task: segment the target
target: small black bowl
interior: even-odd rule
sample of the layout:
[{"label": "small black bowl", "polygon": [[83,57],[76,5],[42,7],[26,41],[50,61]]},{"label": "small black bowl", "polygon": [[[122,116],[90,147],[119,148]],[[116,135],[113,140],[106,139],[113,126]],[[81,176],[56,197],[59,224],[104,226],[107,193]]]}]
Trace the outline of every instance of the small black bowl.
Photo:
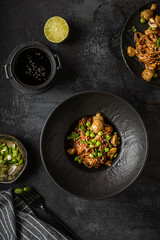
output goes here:
[{"label": "small black bowl", "polygon": [[[46,46],[42,44],[35,42],[30,42],[28,43],[24,43],[16,47],[10,54],[8,58],[7,63],[5,66],[5,70],[6,78],[10,80],[11,84],[17,89],[24,92],[31,93],[39,93],[51,87],[55,80],[56,71],[60,69],[61,65],[59,57],[57,54],[53,54],[51,50]],[[41,76],[39,71],[44,71],[40,73],[45,76]],[[45,73],[44,70],[42,70],[45,69]],[[34,76],[33,74],[34,71]],[[36,71],[36,76],[35,74]]]},{"label": "small black bowl", "polygon": [[146,9],[150,9],[150,8],[153,2],[157,4],[157,8],[154,12],[154,17],[157,13],[158,16],[160,12],[160,3],[159,1],[155,1],[144,5],[139,8],[133,13],[130,16],[126,22],[122,31],[121,38],[121,51],[124,61],[129,69],[135,77],[142,81],[147,85],[159,88],[160,86],[160,75],[156,78],[155,79],[153,78],[150,82],[146,82],[142,77],[142,73],[145,68],[144,64],[138,60],[139,59],[135,56],[136,57],[129,57],[127,53],[127,50],[128,46],[135,48],[134,35],[133,31],[129,31],[134,25],[137,29],[137,30],[143,33],[149,27],[147,22],[142,24],[140,21],[140,12]]},{"label": "small black bowl", "polygon": [[[138,114],[131,105],[119,97],[108,93],[102,92],[89,91],[76,94],[66,100],[55,108],[48,117],[41,132],[40,147],[41,155],[44,166],[51,178],[63,189],[75,195],[75,196],[87,199],[102,199],[116,194],[120,192],[130,185],[137,177],[143,169],[147,157],[148,147],[148,139],[144,124]],[[81,164],[80,166],[68,156],[66,149],[66,136],[72,128],[77,120],[82,118],[84,116],[92,116],[99,111],[117,130],[121,138],[121,149],[116,159],[111,167],[103,166],[97,169],[90,169]]]}]

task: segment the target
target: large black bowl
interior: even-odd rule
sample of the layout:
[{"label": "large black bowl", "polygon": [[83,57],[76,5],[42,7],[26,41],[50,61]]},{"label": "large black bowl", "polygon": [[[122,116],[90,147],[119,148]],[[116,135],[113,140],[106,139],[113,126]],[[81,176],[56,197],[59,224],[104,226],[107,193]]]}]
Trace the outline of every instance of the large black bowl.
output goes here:
[{"label": "large black bowl", "polygon": [[[46,170],[52,179],[63,189],[79,197],[90,199],[100,199],[108,197],[118,193],[130,185],[140,173],[146,160],[148,148],[148,143],[146,131],[143,122],[138,114],[131,105],[119,97],[108,93],[88,91],[90,92],[85,92],[79,93],[69,98],[55,108],[51,113],[47,119],[42,130],[40,145],[42,160]],[[89,169],[83,165],[79,165],[70,158],[69,157],[66,151],[66,142],[65,140],[67,135],[76,121],[84,116],[91,116],[98,112],[100,112],[119,132],[122,141],[121,150],[117,158],[111,167],[103,166],[98,169]]]},{"label": "large black bowl", "polygon": [[149,83],[144,80],[141,75],[145,67],[143,63],[139,61],[137,57],[129,57],[127,53],[127,47],[130,46],[134,47],[135,49],[134,34],[132,31],[128,31],[133,28],[132,27],[132,26],[136,26],[137,30],[143,33],[149,27],[147,22],[142,24],[140,21],[140,12],[151,7],[152,3],[156,3],[157,4],[157,8],[154,12],[154,16],[159,15],[160,15],[160,3],[159,1],[155,1],[144,5],[138,9],[130,16],[126,22],[122,31],[121,40],[121,50],[123,58],[127,66],[134,75],[135,76],[142,81],[147,84],[154,87],[160,87],[160,76],[156,77],[158,78],[152,79]]}]

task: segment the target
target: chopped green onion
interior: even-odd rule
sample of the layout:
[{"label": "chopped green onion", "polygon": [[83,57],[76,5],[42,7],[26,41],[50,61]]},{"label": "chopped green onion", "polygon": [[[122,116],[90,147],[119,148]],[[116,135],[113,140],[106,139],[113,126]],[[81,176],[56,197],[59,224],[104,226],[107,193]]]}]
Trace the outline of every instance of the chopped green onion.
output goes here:
[{"label": "chopped green onion", "polygon": [[84,127],[81,123],[78,128],[81,132],[82,131],[84,130]]},{"label": "chopped green onion", "polygon": [[31,187],[29,186],[27,186],[22,189],[27,192],[31,190]]},{"label": "chopped green onion", "polygon": [[72,132],[70,136],[67,137],[67,140],[74,140],[75,139],[76,140],[80,138],[78,137],[80,137],[78,133]]},{"label": "chopped green onion", "polygon": [[114,156],[115,159],[117,157],[117,153],[115,153]]},{"label": "chopped green onion", "polygon": [[158,38],[157,43],[157,47],[160,47],[160,38]]},{"label": "chopped green onion", "polygon": [[153,28],[151,27],[147,28],[151,30]]},{"label": "chopped green onion", "polygon": [[137,31],[136,27],[133,31],[133,32],[137,32]]},{"label": "chopped green onion", "polygon": [[114,135],[117,135],[117,132],[114,132]]},{"label": "chopped green onion", "polygon": [[156,27],[153,27],[152,30],[156,30]]},{"label": "chopped green onion", "polygon": [[18,188],[13,191],[17,194],[21,194],[23,192],[23,188]]}]

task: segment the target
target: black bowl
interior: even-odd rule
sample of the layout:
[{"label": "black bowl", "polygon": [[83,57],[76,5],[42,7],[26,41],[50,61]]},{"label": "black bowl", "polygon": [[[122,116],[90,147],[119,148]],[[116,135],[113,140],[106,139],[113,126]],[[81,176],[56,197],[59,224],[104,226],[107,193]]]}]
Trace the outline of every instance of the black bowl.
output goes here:
[{"label": "black bowl", "polygon": [[[42,92],[46,90],[53,85],[56,79],[55,77],[56,75],[57,70],[61,69],[61,65],[60,60],[58,55],[53,53],[48,47],[40,43],[36,42],[28,42],[17,46],[13,49],[8,58],[5,67],[4,65],[5,69],[6,78],[10,80],[11,84],[17,89],[23,92],[28,93],[38,93]],[[39,71],[41,64],[47,71],[46,81],[39,81],[38,78],[38,74],[34,79],[33,81],[31,74],[26,75],[27,71],[28,71],[26,67],[28,66],[28,69],[31,65],[31,62],[29,67],[28,63],[30,55],[31,56],[35,58],[32,62],[33,66],[31,67],[34,68],[34,64],[35,59],[37,59],[39,67],[38,68]],[[40,55],[41,56],[36,56],[36,55]],[[39,73],[37,70],[37,74]],[[34,80],[37,79],[36,81]]]},{"label": "black bowl", "polygon": [[[148,143],[146,131],[143,122],[138,114],[131,105],[119,97],[108,93],[89,91],[85,92],[79,93],[69,98],[55,108],[51,113],[47,119],[42,130],[40,143],[41,157],[46,170],[52,179],[62,188],[78,197],[89,199],[102,199],[116,194],[120,192],[130,185],[137,177],[140,173],[146,160],[148,149]],[[84,116],[91,116],[98,112],[100,112],[118,131],[122,140],[121,150],[116,160],[110,168],[105,166],[103,166],[97,169],[89,169],[83,165],[79,165],[71,159],[69,157],[66,151],[65,142],[66,136],[73,123]]]},{"label": "black bowl", "polygon": [[154,78],[150,81],[152,82],[147,82],[143,79],[141,75],[145,67],[143,63],[139,61],[137,57],[129,57],[127,53],[127,47],[130,46],[134,47],[135,49],[134,34],[132,31],[128,31],[133,28],[132,27],[132,26],[136,26],[137,30],[143,33],[149,27],[147,22],[142,24],[141,22],[140,24],[140,14],[142,10],[148,9],[151,7],[152,3],[156,3],[157,4],[157,8],[154,12],[154,16],[156,15],[160,15],[160,3],[159,1],[155,1],[144,5],[138,9],[130,16],[126,22],[122,31],[121,40],[121,50],[123,58],[126,64],[129,69],[133,74],[135,76],[142,81],[150,86],[156,87],[160,87],[160,76],[154,79]]}]

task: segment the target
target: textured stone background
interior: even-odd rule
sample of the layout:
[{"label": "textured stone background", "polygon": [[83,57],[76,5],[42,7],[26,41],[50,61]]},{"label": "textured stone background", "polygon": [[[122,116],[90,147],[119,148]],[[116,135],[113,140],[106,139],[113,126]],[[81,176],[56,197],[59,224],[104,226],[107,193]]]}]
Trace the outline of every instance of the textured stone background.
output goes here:
[{"label": "textured stone background", "polygon": [[[143,0],[29,0],[0,0],[0,34],[1,38],[0,51],[0,132],[13,135],[19,139],[27,148],[29,155],[29,163],[27,169],[19,181],[9,186],[0,184],[0,190],[17,186],[21,183],[24,183],[35,186],[42,194],[45,198],[47,206],[52,210],[66,223],[73,229],[82,240],[139,240],[143,239],[148,240],[160,240],[160,161],[159,157],[160,135],[160,104],[152,104],[160,101],[160,90],[146,86],[132,76],[125,66],[120,53],[120,37],[121,31],[126,19],[134,10],[147,1]],[[145,168],[143,172],[136,182],[123,192],[118,195],[108,199],[99,201],[89,201],[76,198],[64,192],[55,185],[49,178],[44,169],[40,158],[39,149],[39,140],[42,127],[47,116],[54,107],[72,94],[80,91],[89,89],[102,90],[112,92],[122,97],[134,106],[142,117],[147,128],[150,142],[149,157]],[[24,94],[14,89],[5,77],[4,72],[4,65],[11,50],[17,45],[24,42],[33,40],[44,43],[61,56],[63,68],[57,76],[57,82],[50,90],[38,95],[30,95]],[[70,26],[70,35],[67,41],[62,44],[56,45],[48,42],[43,35],[43,27],[47,19],[56,15],[64,17],[68,22]],[[99,6],[99,10],[95,11]]]}]

